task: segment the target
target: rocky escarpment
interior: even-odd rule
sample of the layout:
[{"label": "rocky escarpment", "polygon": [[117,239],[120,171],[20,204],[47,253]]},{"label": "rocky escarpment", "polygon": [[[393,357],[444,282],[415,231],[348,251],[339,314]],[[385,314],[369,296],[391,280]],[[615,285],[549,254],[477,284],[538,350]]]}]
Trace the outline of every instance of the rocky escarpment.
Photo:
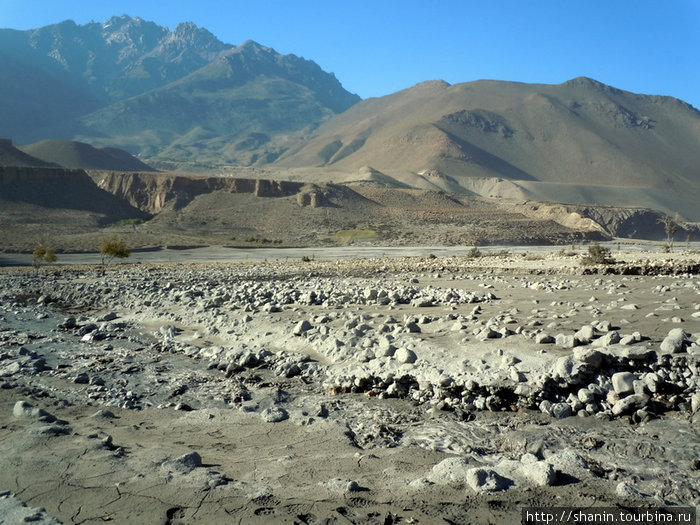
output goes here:
[{"label": "rocky escarpment", "polygon": [[[664,214],[653,210],[641,208],[620,208],[597,206],[580,206],[575,209],[579,214],[594,221],[599,224],[608,232],[617,237],[655,239],[666,239],[665,225],[662,221]],[[677,239],[684,240],[689,236],[691,241],[700,239],[700,230],[696,224],[689,224],[677,219],[678,227],[676,234]]]},{"label": "rocky escarpment", "polygon": [[[520,208],[526,216],[550,219],[566,227],[591,231],[597,231],[613,237],[658,240],[666,239],[664,220],[666,216],[661,212],[645,208],[634,208],[603,206],[590,206],[555,204],[549,204],[526,202]],[[700,239],[700,230],[697,224],[687,223],[679,219],[675,219],[678,228],[675,234],[676,240],[696,240]]]},{"label": "rocky escarpment", "polygon": [[[170,174],[96,172],[92,174],[99,187],[103,189],[143,211],[150,213],[159,213],[167,202],[174,201],[173,205],[176,210],[182,208],[198,195],[220,191],[227,191],[233,193],[246,193],[253,194],[257,197],[281,197],[294,195],[300,192],[305,184],[299,182],[213,177],[195,177]],[[309,203],[319,200],[308,198]],[[300,203],[307,201],[303,198]]]}]

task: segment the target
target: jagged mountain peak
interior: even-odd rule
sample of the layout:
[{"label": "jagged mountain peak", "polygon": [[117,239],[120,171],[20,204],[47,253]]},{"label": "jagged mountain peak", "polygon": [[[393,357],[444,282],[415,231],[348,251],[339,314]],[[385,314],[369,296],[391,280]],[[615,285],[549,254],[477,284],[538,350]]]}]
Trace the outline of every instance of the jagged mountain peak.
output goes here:
[{"label": "jagged mountain peak", "polygon": [[[122,148],[137,152],[181,158],[199,157],[205,149],[208,157],[236,161],[250,163],[279,156],[281,147],[269,145],[276,134],[286,134],[317,126],[335,113],[342,112],[360,99],[347,92],[333,75],[326,73],[314,62],[292,55],[285,55],[251,40],[235,46],[221,41],[209,31],[191,22],[180,23],[172,30],[141,18],[123,15],[83,25],[69,21],[29,31],[0,30],[0,68],[20,82],[0,85],[0,133],[26,143],[48,138],[60,138]],[[19,86],[26,77],[28,85]],[[222,158],[222,147],[228,154]],[[258,147],[263,151],[249,153]]]},{"label": "jagged mountain peak", "polygon": [[184,22],[177,25],[168,36],[167,40],[170,42],[177,42],[188,45],[197,47],[201,49],[208,49],[212,47],[218,47],[220,50],[228,46],[219,40],[218,38],[205,28],[201,28],[192,22]]}]

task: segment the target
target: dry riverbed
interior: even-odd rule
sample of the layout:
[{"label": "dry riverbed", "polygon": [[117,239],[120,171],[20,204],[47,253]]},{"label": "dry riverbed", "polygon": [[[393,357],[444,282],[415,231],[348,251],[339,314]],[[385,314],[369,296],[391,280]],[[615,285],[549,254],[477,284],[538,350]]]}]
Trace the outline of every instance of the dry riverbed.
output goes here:
[{"label": "dry riverbed", "polygon": [[0,516],[52,523],[519,523],[522,506],[696,506],[700,504],[700,289],[696,253],[651,258],[638,254],[619,254],[622,266],[583,269],[575,256],[413,257],[270,263],[133,265],[110,268],[103,277],[93,268],[76,266],[41,272],[19,267],[0,270]]}]

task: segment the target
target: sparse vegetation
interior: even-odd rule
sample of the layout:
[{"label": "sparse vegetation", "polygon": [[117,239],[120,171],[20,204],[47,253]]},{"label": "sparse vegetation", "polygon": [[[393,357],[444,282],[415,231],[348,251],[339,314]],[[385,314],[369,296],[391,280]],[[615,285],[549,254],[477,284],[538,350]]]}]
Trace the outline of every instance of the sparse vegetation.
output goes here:
[{"label": "sparse vegetation", "polygon": [[121,227],[130,226],[134,229],[139,225],[143,224],[146,221],[142,218],[131,218],[127,219],[123,219],[107,225],[105,226],[112,227]]},{"label": "sparse vegetation", "polygon": [[273,240],[266,238],[258,237],[254,236],[250,236],[244,239],[244,241],[248,243],[267,244],[281,244],[283,240]]},{"label": "sparse vegetation", "polygon": [[478,258],[482,256],[482,252],[477,248],[479,247],[473,246],[467,253],[467,257],[471,259],[474,258]]},{"label": "sparse vegetation", "polygon": [[46,247],[42,245],[39,245],[33,250],[32,257],[34,267],[38,270],[42,263],[52,263],[57,261],[57,257],[54,250]]},{"label": "sparse vegetation", "polygon": [[116,237],[110,237],[112,238],[102,240],[100,247],[101,265],[103,275],[107,265],[115,258],[126,258],[130,256],[130,251],[123,240],[119,239]]},{"label": "sparse vegetation", "polygon": [[604,247],[597,243],[594,243],[588,247],[588,253],[582,260],[582,265],[606,265],[615,264],[616,260],[611,255],[610,248]]},{"label": "sparse vegetation", "polygon": [[341,244],[349,244],[353,242],[360,241],[373,240],[377,238],[379,234],[374,230],[366,227],[350,230],[342,230],[337,232],[334,236],[335,241]]}]

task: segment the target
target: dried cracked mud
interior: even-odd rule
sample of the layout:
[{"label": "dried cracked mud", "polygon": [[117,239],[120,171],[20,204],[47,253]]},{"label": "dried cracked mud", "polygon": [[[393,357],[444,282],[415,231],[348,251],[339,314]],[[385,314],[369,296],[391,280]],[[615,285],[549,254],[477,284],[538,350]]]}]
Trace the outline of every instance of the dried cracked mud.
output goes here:
[{"label": "dried cracked mud", "polygon": [[25,268],[0,268],[0,497],[0,522],[77,523],[519,523],[523,506],[698,506],[700,500],[700,278],[694,270],[697,253],[649,263],[638,253],[612,273],[606,268],[587,269],[552,254],[535,263],[523,257],[418,257],[275,263],[130,265],[108,269],[105,276],[92,267],[71,267],[38,272]]}]

